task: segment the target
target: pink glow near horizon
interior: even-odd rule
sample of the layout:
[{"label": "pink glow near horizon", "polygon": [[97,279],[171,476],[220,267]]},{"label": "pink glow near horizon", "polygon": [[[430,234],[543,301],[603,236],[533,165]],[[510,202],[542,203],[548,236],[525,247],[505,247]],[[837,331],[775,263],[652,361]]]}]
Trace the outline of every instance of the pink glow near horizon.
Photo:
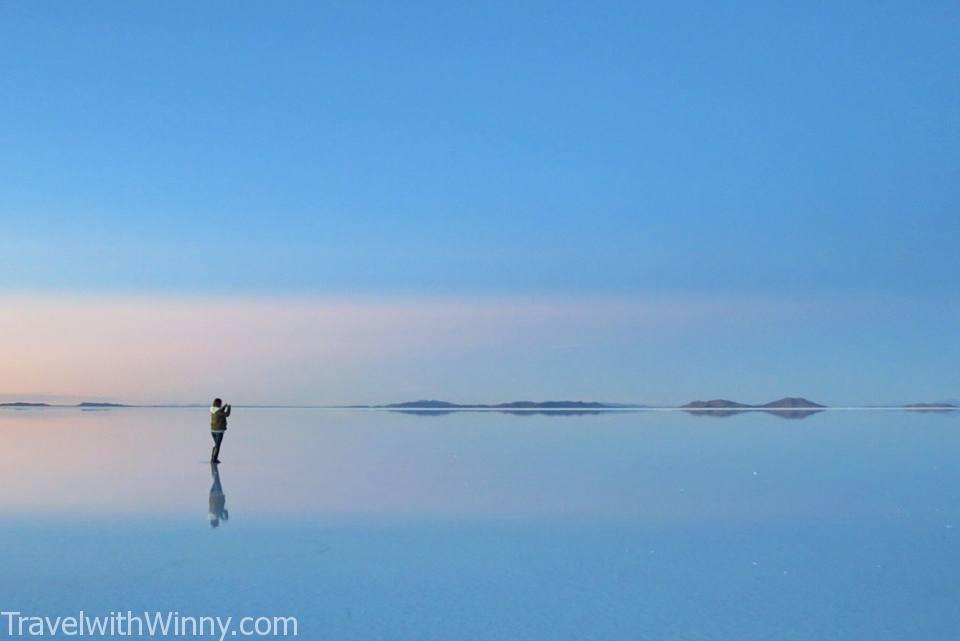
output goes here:
[{"label": "pink glow near horizon", "polygon": [[[5,361],[0,373],[1,397],[113,400],[131,402],[198,402],[215,393],[251,403],[326,403],[379,402],[453,390],[468,394],[493,395],[510,385],[523,389],[536,389],[522,377],[534,378],[551,363],[551,353],[579,354],[639,336],[668,335],[692,324],[770,312],[763,305],[676,299],[651,300],[478,298],[388,298],[228,297],[190,298],[124,297],[68,298],[30,296],[0,298],[0,349]],[[460,377],[462,385],[450,385],[452,376]]]}]

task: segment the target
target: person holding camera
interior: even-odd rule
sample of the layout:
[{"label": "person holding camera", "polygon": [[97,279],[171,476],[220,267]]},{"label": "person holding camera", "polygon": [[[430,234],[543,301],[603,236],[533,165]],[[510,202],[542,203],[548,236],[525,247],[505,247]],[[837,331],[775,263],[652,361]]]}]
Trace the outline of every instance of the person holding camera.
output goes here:
[{"label": "person holding camera", "polygon": [[220,463],[219,456],[221,445],[227,426],[227,417],[229,417],[231,412],[231,406],[228,404],[224,404],[220,398],[215,398],[210,408],[211,420],[211,433],[214,443],[211,455],[211,463]]}]

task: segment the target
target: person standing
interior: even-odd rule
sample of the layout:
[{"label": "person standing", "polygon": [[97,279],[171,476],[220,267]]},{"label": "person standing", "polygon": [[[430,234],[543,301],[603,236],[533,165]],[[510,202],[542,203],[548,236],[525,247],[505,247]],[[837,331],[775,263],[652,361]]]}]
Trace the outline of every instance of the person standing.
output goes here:
[{"label": "person standing", "polygon": [[211,420],[211,434],[213,439],[214,445],[211,455],[211,463],[220,463],[219,456],[221,445],[227,426],[227,417],[229,417],[231,412],[231,406],[228,404],[224,404],[220,398],[215,398],[210,408]]}]

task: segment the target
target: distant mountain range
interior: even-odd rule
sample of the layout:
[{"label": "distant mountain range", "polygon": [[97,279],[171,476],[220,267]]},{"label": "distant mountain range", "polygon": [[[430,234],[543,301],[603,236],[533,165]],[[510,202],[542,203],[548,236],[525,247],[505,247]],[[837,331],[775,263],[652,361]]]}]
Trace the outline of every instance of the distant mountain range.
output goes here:
[{"label": "distant mountain range", "polygon": [[416,401],[388,404],[374,407],[389,409],[446,409],[450,410],[465,409],[493,409],[512,410],[545,409],[563,410],[568,409],[590,410],[628,408],[639,408],[644,407],[639,405],[629,405],[611,404],[596,402],[572,401],[546,401],[542,402],[526,401],[518,401],[495,404],[460,404],[436,400],[420,400]]},{"label": "distant mountain range", "polygon": [[[438,400],[421,400],[373,406],[360,406],[373,409],[385,409],[410,414],[429,416],[438,416],[459,411],[487,410],[520,415],[547,414],[568,415],[599,414],[609,410],[652,409],[680,409],[692,415],[722,418],[749,412],[760,412],[788,419],[803,419],[831,408],[802,397],[786,397],[761,404],[749,404],[726,399],[697,400],[678,407],[658,407],[635,404],[619,404],[578,401],[518,401],[495,404],[461,404]],[[958,408],[950,403],[916,403],[899,407],[904,410],[938,412]]]},{"label": "distant mountain range", "polygon": [[[418,400],[413,401],[366,407],[389,409],[458,410],[479,409],[508,410],[530,410],[534,409],[565,410],[645,409],[651,409],[650,406],[635,404],[620,404],[578,401],[517,401],[495,404],[461,404],[437,400]],[[827,409],[825,406],[803,398],[795,397],[786,397],[781,399],[760,405],[751,405],[725,399],[717,399],[705,401],[693,401],[680,407],[680,409],[697,410],[738,410],[757,409],[784,410]]]},{"label": "distant mountain range", "polygon": [[[598,414],[611,410],[678,409],[694,415],[717,417],[726,417],[747,412],[758,411],[786,418],[796,419],[803,418],[832,408],[801,397],[785,397],[780,399],[759,405],[748,404],[727,399],[695,400],[678,407],[657,406],[576,400],[526,401],[516,401],[493,404],[476,403],[464,404],[438,400],[420,400],[379,405],[325,406],[332,408],[382,409],[418,415],[435,416],[459,411],[488,410],[519,415],[549,414],[568,415]],[[72,405],[64,405],[41,402],[16,401],[0,403],[0,408],[77,408],[91,410],[138,406],[119,403],[85,401]],[[924,412],[940,412],[960,409],[960,403],[948,402],[915,403],[887,408]],[[143,407],[195,407],[182,405],[151,405]]]},{"label": "distant mountain range", "polygon": [[0,403],[0,407],[24,408],[43,407],[67,407],[90,408],[130,407],[130,406],[116,403],[96,402],[83,402],[73,405],[62,405],[46,403],[28,402],[7,402]]}]

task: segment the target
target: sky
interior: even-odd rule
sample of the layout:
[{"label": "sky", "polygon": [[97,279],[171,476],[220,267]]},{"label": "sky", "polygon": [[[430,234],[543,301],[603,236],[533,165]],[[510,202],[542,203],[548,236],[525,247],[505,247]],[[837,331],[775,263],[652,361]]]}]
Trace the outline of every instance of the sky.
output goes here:
[{"label": "sky", "polygon": [[240,403],[384,402],[424,397],[466,401],[562,398],[669,403],[723,395],[756,402],[790,394],[841,404],[960,398],[958,363],[960,192],[959,6],[950,2],[770,3],[503,2],[69,3],[0,3],[0,240],[0,399],[90,398],[145,402],[192,402],[223,394]]}]

